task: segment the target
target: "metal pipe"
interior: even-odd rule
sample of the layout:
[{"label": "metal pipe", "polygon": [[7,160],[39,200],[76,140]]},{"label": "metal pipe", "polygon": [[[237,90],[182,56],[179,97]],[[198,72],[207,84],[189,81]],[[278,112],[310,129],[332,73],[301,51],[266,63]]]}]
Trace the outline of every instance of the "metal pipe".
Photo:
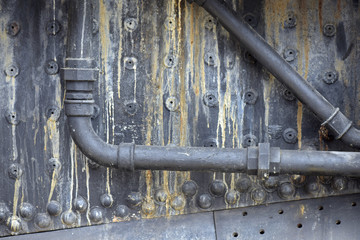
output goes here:
[{"label": "metal pipe", "polygon": [[265,40],[242,19],[237,17],[234,11],[230,10],[222,0],[196,0],[195,2],[202,6],[205,10],[218,19],[221,24],[232,34],[233,34],[244,47],[267,69],[281,82],[303,103],[311,110],[312,110],[319,119],[323,121],[323,125],[328,126],[331,131],[335,134],[337,139],[342,139],[342,141],[354,147],[360,147],[360,131],[353,127],[352,123],[349,119],[330,103],[313,87],[294,70],[292,66],[281,57]]}]

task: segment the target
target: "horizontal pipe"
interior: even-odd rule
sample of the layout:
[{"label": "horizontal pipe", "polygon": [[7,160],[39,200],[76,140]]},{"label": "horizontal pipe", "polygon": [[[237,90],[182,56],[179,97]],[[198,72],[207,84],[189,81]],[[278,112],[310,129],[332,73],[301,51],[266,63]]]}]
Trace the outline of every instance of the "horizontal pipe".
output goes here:
[{"label": "horizontal pipe", "polygon": [[241,44],[271,73],[281,82],[303,103],[320,119],[323,121],[336,136],[339,139],[353,147],[360,147],[360,131],[353,127],[351,121],[349,120],[330,103],[313,87],[293,69],[293,67],[280,56],[265,40],[242,19],[237,16],[232,10],[230,10],[222,0],[197,0],[196,2],[217,19],[230,33],[234,35]]}]

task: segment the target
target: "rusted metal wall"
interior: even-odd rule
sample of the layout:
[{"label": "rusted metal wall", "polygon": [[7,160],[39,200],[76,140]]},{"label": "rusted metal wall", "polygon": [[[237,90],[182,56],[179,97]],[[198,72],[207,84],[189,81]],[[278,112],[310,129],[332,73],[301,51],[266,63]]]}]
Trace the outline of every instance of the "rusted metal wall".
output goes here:
[{"label": "rusted metal wall", "polygon": [[[66,1],[19,1],[0,1],[0,39],[1,59],[0,94],[1,128],[0,159],[2,166],[0,201],[0,221],[0,236],[146,218],[160,217],[275,202],[352,193],[359,191],[357,179],[295,176],[281,176],[265,182],[237,173],[146,171],[130,173],[98,166],[82,155],[70,138],[64,112],[64,85],[60,69],[64,66],[67,29],[67,11],[72,5]],[[93,45],[100,71],[96,89],[97,114],[92,118],[95,129],[101,137],[109,143],[132,142],[138,144],[172,146],[194,146],[240,148],[264,142],[287,149],[352,150],[337,141],[322,128],[319,121],[283,86],[247,53],[216,20],[195,4],[191,5],[182,0],[162,1],[101,1],[92,1],[93,33],[99,42]],[[359,29],[360,23],[358,1],[289,1],[246,1],[226,1],[282,55],[289,60],[295,69],[333,104],[339,107],[358,126],[358,92],[360,45]],[[250,180],[249,187],[244,190],[240,182]],[[338,180],[346,187],[340,188],[336,185]],[[62,208],[55,214],[51,209]]]}]

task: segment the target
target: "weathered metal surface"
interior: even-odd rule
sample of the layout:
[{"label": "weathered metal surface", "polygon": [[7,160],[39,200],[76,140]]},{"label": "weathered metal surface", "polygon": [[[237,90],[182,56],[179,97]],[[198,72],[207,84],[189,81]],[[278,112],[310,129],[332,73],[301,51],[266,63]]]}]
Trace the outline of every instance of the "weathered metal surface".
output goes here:
[{"label": "weathered metal surface", "polygon": [[[97,166],[82,155],[70,138],[63,109],[64,91],[60,68],[64,66],[67,29],[67,9],[71,7],[67,1],[0,1],[0,47],[2,54],[0,61],[1,74],[0,79],[0,158],[2,169],[0,180],[0,216],[4,211],[6,218],[0,217],[0,236],[147,218],[161,217],[291,200],[359,192],[358,179],[291,176],[281,176],[279,180],[264,183],[256,178],[238,174],[194,172],[145,171],[130,173]],[[93,123],[98,134],[109,143],[132,142],[139,144],[220,147],[239,148],[263,142],[286,149],[353,150],[333,139],[314,116],[268,73],[211,17],[200,7],[181,1],[101,1],[93,1],[93,35],[99,39],[100,48],[92,50],[100,55],[97,64],[100,70],[95,97],[97,105]],[[358,92],[360,45],[359,7],[357,1],[247,1],[226,1],[243,17],[319,91],[359,126]],[[332,26],[337,30],[331,33]]]}]

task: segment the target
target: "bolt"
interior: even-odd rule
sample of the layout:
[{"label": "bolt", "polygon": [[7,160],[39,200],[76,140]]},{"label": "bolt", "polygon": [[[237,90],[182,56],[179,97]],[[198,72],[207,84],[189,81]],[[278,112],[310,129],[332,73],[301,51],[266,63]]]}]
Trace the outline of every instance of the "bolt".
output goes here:
[{"label": "bolt", "polygon": [[56,61],[52,60],[48,61],[45,65],[45,72],[50,75],[54,75],[58,73],[59,69],[58,63]]},{"label": "bolt", "polygon": [[330,23],[326,23],[323,27],[323,34],[328,37],[333,37],[336,33],[336,29],[335,25]]},{"label": "bolt", "polygon": [[40,213],[35,216],[35,222],[36,226],[38,226],[40,228],[48,228],[50,226],[51,220],[50,216],[48,214],[44,213]]},{"label": "bolt", "polygon": [[317,181],[311,180],[313,181],[309,181],[305,186],[305,191],[310,194],[315,195],[319,192],[320,188],[319,183]]},{"label": "bolt", "polygon": [[73,211],[69,210],[69,211],[64,212],[61,217],[62,221],[65,225],[72,226],[76,223],[77,219],[77,217],[75,213]]},{"label": "bolt", "polygon": [[138,104],[135,102],[132,101],[128,102],[130,101],[125,101],[124,104],[124,109],[126,113],[132,116],[133,115],[135,115],[138,109]]},{"label": "bolt", "polygon": [[256,103],[258,96],[258,95],[257,91],[253,90],[254,89],[250,89],[246,91],[244,95],[244,102],[247,104],[252,105]]},{"label": "bolt", "polygon": [[205,105],[209,107],[216,107],[218,105],[217,94],[213,92],[208,92],[204,94],[203,99]]},{"label": "bolt", "polygon": [[165,104],[166,108],[170,111],[177,111],[179,107],[179,102],[176,97],[171,96],[166,99]]},{"label": "bolt", "polygon": [[7,221],[7,225],[10,231],[14,233],[18,233],[22,228],[22,226],[21,219],[19,217],[15,216],[11,216]]},{"label": "bolt", "polygon": [[112,195],[108,194],[104,194],[100,196],[100,201],[103,207],[104,206],[106,208],[107,208],[111,207],[113,203],[113,199]]},{"label": "bolt", "polygon": [[240,178],[236,180],[235,185],[237,190],[242,193],[247,192],[250,187],[251,187],[252,183],[251,179],[247,176],[244,176],[240,177]]},{"label": "bolt", "polygon": [[20,25],[16,22],[11,22],[7,24],[6,29],[7,34],[13,37],[14,37],[19,33],[20,29]]},{"label": "bolt", "polygon": [[293,197],[295,193],[295,189],[293,185],[291,183],[285,182],[286,183],[282,183],[278,189],[278,194],[280,198],[284,199],[288,199]]},{"label": "bolt", "polygon": [[74,209],[79,212],[83,212],[87,209],[88,205],[86,200],[81,196],[78,196],[74,201],[73,206],[74,204]]},{"label": "bolt", "polygon": [[226,185],[220,180],[215,180],[210,184],[209,189],[210,193],[214,196],[216,197],[220,197],[224,196],[227,189]]},{"label": "bolt", "polygon": [[19,72],[19,69],[16,64],[12,64],[8,66],[5,69],[5,74],[10,77],[14,77],[18,76]]},{"label": "bolt", "polygon": [[35,213],[35,209],[33,205],[29,203],[26,202],[22,204],[20,208],[20,216],[26,220],[27,220],[27,221],[32,219]]},{"label": "bolt", "polygon": [[212,66],[216,66],[217,62],[217,58],[215,54],[211,52],[207,52],[206,54],[205,52],[204,60],[207,65]]},{"label": "bolt", "polygon": [[203,194],[198,197],[198,203],[199,207],[203,209],[207,209],[211,207],[212,203],[212,199],[210,195],[208,194]]},{"label": "bolt", "polygon": [[287,17],[284,22],[284,28],[294,28],[296,25],[296,18],[294,13],[292,12],[288,12]]},{"label": "bolt", "polygon": [[291,62],[295,60],[297,56],[297,51],[295,49],[287,48],[286,50],[285,48],[283,55],[284,59],[288,62]]},{"label": "bolt", "polygon": [[252,198],[254,202],[259,203],[261,203],[265,201],[266,197],[266,193],[261,187],[258,187],[254,188],[251,192],[251,198]]},{"label": "bolt", "polygon": [[12,163],[8,169],[8,173],[10,178],[14,179],[18,179],[22,176],[23,170],[22,172],[22,168],[19,164],[15,163],[13,165]]},{"label": "bolt", "polygon": [[335,70],[329,70],[324,72],[322,78],[325,83],[330,85],[331,84],[335,83],[338,79],[338,72]]},{"label": "bolt", "polygon": [[278,177],[270,176],[269,178],[264,180],[263,183],[264,186],[266,191],[271,192],[275,191],[278,186],[278,181],[279,183]]},{"label": "bolt", "polygon": [[196,183],[194,181],[190,180],[185,182],[184,183],[182,187],[182,191],[186,197],[191,197],[195,195],[197,191],[198,188]]},{"label": "bolt", "polygon": [[53,216],[57,216],[61,213],[62,209],[61,204],[58,202],[54,200],[50,201],[47,205],[47,211],[49,214],[49,215]]},{"label": "bolt", "polygon": [[102,221],[103,214],[101,208],[96,206],[96,207],[91,208],[90,213],[89,211],[89,216],[90,220],[94,223],[98,223]]},{"label": "bolt", "polygon": [[185,206],[186,202],[185,198],[181,195],[177,195],[175,196],[171,199],[171,200],[170,204],[173,209],[178,211],[182,210]]},{"label": "bolt", "polygon": [[137,192],[132,192],[127,196],[126,201],[129,207],[135,208],[139,207],[142,203],[143,199],[142,198],[141,193]]},{"label": "bolt", "polygon": [[255,28],[256,27],[258,23],[257,19],[254,14],[250,13],[246,13],[243,17],[244,21],[248,23],[252,28]]},{"label": "bolt", "polygon": [[125,18],[124,25],[126,30],[130,32],[134,31],[137,28],[138,22],[135,18],[127,18],[126,20]]},{"label": "bolt", "polygon": [[136,69],[137,59],[133,57],[126,57],[124,58],[125,68],[126,68],[130,70],[132,70]]},{"label": "bolt", "polygon": [[123,218],[126,218],[129,214],[129,208],[127,206],[123,205],[118,205],[116,208],[115,212],[115,216]]},{"label": "bolt", "polygon": [[347,188],[347,184],[348,182],[346,178],[342,177],[334,177],[332,181],[332,185],[331,183],[332,188],[336,191],[342,191],[346,189]]},{"label": "bolt", "polygon": [[51,20],[53,21],[49,21],[46,27],[46,30],[49,35],[53,35],[54,36],[60,31],[61,27],[60,23],[56,20]]},{"label": "bolt", "polygon": [[297,142],[297,131],[295,129],[291,128],[288,128],[284,130],[283,134],[283,138],[286,143],[293,144]]},{"label": "bolt", "polygon": [[232,205],[236,203],[239,198],[239,194],[240,195],[238,191],[231,189],[226,193],[225,198],[225,200],[227,203]]},{"label": "bolt", "polygon": [[155,194],[155,198],[158,203],[162,203],[166,202],[167,198],[167,194],[165,190],[158,190]]},{"label": "bolt", "polygon": [[248,134],[244,136],[243,141],[243,147],[247,147],[256,146],[258,142],[257,137],[251,134]]}]

